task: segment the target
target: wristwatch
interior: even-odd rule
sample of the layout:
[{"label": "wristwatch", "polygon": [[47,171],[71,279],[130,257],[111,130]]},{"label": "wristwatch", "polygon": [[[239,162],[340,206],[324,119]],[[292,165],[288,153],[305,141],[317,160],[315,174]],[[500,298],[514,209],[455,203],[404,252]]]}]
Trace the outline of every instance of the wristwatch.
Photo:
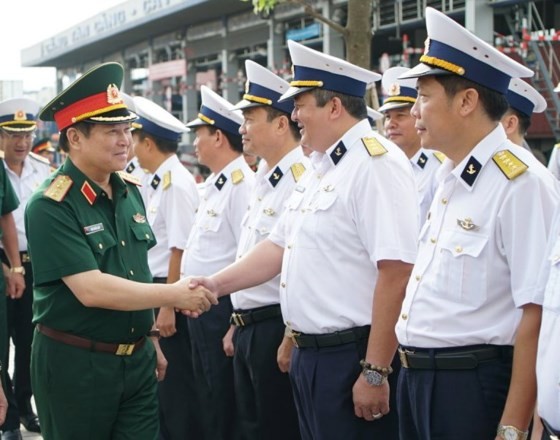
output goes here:
[{"label": "wristwatch", "polygon": [[17,267],[12,267],[8,270],[12,273],[16,273],[20,274],[25,275],[25,268],[22,266],[15,266]]},{"label": "wristwatch", "polygon": [[528,431],[522,431],[513,426],[509,425],[498,424],[497,435],[506,440],[526,440],[528,436]]},{"label": "wristwatch", "polygon": [[363,375],[367,383],[372,386],[381,386],[387,380],[387,376],[376,370],[375,370],[364,368],[362,371],[362,375]]}]

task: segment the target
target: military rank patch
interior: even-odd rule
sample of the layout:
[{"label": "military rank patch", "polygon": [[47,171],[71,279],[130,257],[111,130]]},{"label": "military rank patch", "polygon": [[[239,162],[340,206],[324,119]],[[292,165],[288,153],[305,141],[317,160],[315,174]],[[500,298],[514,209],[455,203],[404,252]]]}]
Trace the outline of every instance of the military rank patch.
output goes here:
[{"label": "military rank patch", "polygon": [[165,190],[167,189],[171,186],[172,180],[172,178],[171,171],[169,170],[164,174],[163,179],[163,183],[162,187],[164,191]]},{"label": "military rank patch", "polygon": [[419,157],[417,161],[417,164],[420,168],[424,169],[428,159],[428,157],[422,152]]},{"label": "military rank patch", "polygon": [[470,186],[472,186],[477,178],[482,166],[476,159],[474,156],[471,156],[461,174],[461,178]]},{"label": "military rank patch", "polygon": [[227,178],[222,172],[214,184],[218,190],[221,190],[225,184],[227,180]]},{"label": "military rank patch", "polygon": [[150,186],[155,190],[157,189],[161,181],[160,177],[156,174],[151,181]]},{"label": "military rank patch", "polygon": [[301,163],[294,163],[290,168],[291,172],[295,182],[297,183],[306,170],[305,166]]},{"label": "military rank patch", "polygon": [[446,158],[445,154],[442,153],[438,151],[434,151],[433,154],[438,160],[441,163],[443,163]]},{"label": "military rank patch", "polygon": [[123,181],[128,182],[134,184],[138,186],[142,186],[140,179],[124,171],[118,171],[117,173]]},{"label": "military rank patch", "polygon": [[347,149],[342,141],[341,140],[338,144],[330,154],[330,157],[334,165],[337,165],[338,163],[346,153]]},{"label": "military rank patch", "polygon": [[90,184],[86,181],[85,180],[81,188],[81,192],[90,205],[93,205],[97,197],[97,195],[95,191]]},{"label": "military rank patch", "polygon": [[365,137],[361,139],[364,146],[369,155],[373,157],[382,155],[387,153],[387,149],[374,137]]},{"label": "military rank patch", "polygon": [[231,174],[232,182],[235,186],[236,185],[244,180],[244,176],[243,172],[239,169],[235,169]]},{"label": "military rank patch", "polygon": [[509,150],[503,150],[498,152],[493,156],[493,160],[506,177],[510,180],[512,180],[516,178],[523,173],[528,169],[528,165],[523,162]]},{"label": "military rank patch", "polygon": [[130,162],[126,169],[124,170],[128,173],[132,173],[135,169],[136,167],[134,163],[134,162]]},{"label": "military rank patch", "polygon": [[56,177],[45,191],[44,196],[52,199],[58,202],[62,201],[66,195],[73,183],[72,179],[68,176],[64,175],[60,175]]},{"label": "military rank patch", "polygon": [[282,178],[283,176],[283,172],[278,165],[268,179],[272,187],[277,187],[276,186]]}]

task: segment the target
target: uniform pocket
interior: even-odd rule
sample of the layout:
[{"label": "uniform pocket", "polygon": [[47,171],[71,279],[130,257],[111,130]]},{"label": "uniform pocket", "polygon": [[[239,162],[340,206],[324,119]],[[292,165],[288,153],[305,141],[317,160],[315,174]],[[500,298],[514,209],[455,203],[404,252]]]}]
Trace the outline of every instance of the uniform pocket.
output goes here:
[{"label": "uniform pocket", "polygon": [[310,204],[305,214],[307,217],[304,221],[302,230],[307,230],[300,242],[301,247],[309,249],[318,249],[329,250],[332,246],[336,236],[337,236],[335,226],[338,219],[334,218],[333,207],[338,197],[334,191],[321,191]]},{"label": "uniform pocket", "polygon": [[443,231],[438,241],[439,247],[439,256],[438,279],[441,279],[446,287],[444,295],[454,301],[475,306],[482,304],[486,298],[487,265],[485,261],[478,259],[488,242],[488,237],[483,235],[454,230],[452,231]]},{"label": "uniform pocket", "polygon": [[116,241],[110,232],[106,231],[100,231],[95,233],[87,235],[86,236],[87,241],[95,255],[99,257],[103,257],[107,251],[109,249],[116,245]]}]

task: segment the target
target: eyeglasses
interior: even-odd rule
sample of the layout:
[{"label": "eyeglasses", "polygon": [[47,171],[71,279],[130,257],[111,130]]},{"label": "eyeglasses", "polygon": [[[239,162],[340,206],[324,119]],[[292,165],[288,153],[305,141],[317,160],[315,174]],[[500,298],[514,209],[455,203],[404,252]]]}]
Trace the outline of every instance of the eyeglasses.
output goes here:
[{"label": "eyeglasses", "polygon": [[15,141],[19,141],[23,140],[27,141],[31,141],[35,140],[36,136],[37,135],[33,132],[20,132],[12,133],[2,129],[2,133],[7,136],[10,140]]}]

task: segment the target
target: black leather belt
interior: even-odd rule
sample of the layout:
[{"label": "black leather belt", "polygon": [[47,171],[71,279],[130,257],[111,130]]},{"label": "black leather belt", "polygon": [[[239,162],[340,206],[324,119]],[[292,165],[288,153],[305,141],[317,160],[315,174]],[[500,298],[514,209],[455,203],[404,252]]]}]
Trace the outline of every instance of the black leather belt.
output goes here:
[{"label": "black leather belt", "polygon": [[370,326],[358,327],[326,334],[304,334],[292,331],[292,339],[296,348],[321,348],[337,346],[354,342],[368,338],[370,331]]},{"label": "black leather belt", "polygon": [[230,323],[236,326],[242,327],[266,320],[276,317],[281,316],[281,312],[280,305],[277,304],[248,310],[238,310],[233,312],[230,318]]},{"label": "black leather belt", "polygon": [[541,418],[546,434],[550,439],[551,440],[559,440],[560,438],[560,431],[557,431],[552,428],[548,422]]},{"label": "black leather belt", "polygon": [[485,345],[476,345],[463,347],[440,349],[419,349],[403,347],[399,347],[398,351],[402,367],[412,369],[443,370],[461,370],[477,368],[480,363],[499,359],[511,361],[513,357],[513,346]]},{"label": "black leather belt", "polygon": [[[24,264],[29,264],[31,261],[30,255],[29,255],[28,251],[19,251],[21,263]],[[0,249],[0,257],[2,261],[8,265],[9,265],[4,249]]]}]

